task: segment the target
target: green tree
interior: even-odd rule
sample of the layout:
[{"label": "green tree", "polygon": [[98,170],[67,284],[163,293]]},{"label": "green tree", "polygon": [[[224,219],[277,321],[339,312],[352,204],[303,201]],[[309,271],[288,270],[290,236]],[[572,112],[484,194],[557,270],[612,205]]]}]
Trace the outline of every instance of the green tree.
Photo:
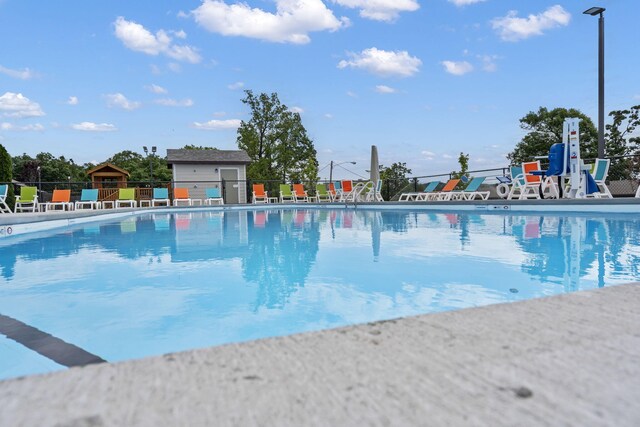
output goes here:
[{"label": "green tree", "polygon": [[[634,136],[636,128],[640,125],[640,105],[636,105],[629,109],[612,111],[608,114],[612,119],[612,124],[606,125],[606,157],[611,158],[611,162],[608,177],[612,180],[628,179],[638,177],[640,170],[640,136]],[[617,156],[628,156],[635,155],[636,157],[622,158]]]},{"label": "green tree", "polygon": [[171,180],[172,176],[171,172],[168,168],[166,159],[153,154],[146,157],[139,153],[129,150],[124,150],[113,155],[106,161],[129,172],[130,176],[129,180],[134,183],[143,182],[148,182],[150,179],[150,161],[153,165],[153,180],[162,182]]},{"label": "green tree", "polygon": [[250,90],[246,90],[242,102],[251,109],[251,119],[247,121],[242,121],[237,134],[238,147],[246,151],[252,160],[247,172],[249,179],[256,181],[274,180],[291,181],[316,181],[318,170],[317,154],[312,141],[308,136],[301,120],[300,114],[292,112],[278,99],[277,93],[256,95]]},{"label": "green tree", "polygon": [[404,190],[408,186],[410,182],[407,176],[412,173],[411,169],[407,168],[405,161],[401,163],[395,162],[390,167],[386,167],[380,164],[380,176],[384,183],[381,194],[385,200],[390,200],[397,194]]},{"label": "green tree", "polygon": [[217,148],[213,147],[198,146],[191,144],[187,144],[181,149],[194,150],[217,150]]},{"label": "green tree", "polygon": [[597,130],[590,118],[576,109],[557,108],[550,110],[541,106],[537,112],[530,112],[520,119],[520,125],[527,133],[507,157],[513,165],[532,160],[533,157],[547,155],[552,144],[562,142],[564,118],[576,117],[581,119],[580,126],[580,135],[581,157],[587,159],[597,157]]},{"label": "green tree", "polygon": [[6,201],[7,204],[12,210],[14,205],[15,200],[12,182],[13,176],[12,158],[2,144],[0,144],[0,184],[8,184],[8,191]]},{"label": "green tree", "polygon": [[[464,179],[462,178],[469,179],[468,170],[469,158],[470,158],[469,154],[465,154],[461,152],[458,159],[458,162],[460,166],[460,171],[452,171],[451,174],[452,179]],[[455,188],[459,188],[464,187],[461,183]]]},{"label": "green tree", "polygon": [[84,166],[76,164],[73,159],[67,159],[63,156],[55,157],[51,153],[41,152],[34,158],[26,154],[19,156],[13,157],[14,171],[14,175],[18,181],[31,184],[39,182],[48,183],[67,183],[69,180],[73,182],[84,182],[88,181]]}]

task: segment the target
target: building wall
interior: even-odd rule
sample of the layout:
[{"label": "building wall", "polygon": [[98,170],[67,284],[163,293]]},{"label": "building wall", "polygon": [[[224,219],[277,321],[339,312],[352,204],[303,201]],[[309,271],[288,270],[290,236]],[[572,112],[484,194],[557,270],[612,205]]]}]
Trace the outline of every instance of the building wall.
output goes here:
[{"label": "building wall", "polygon": [[213,188],[217,187],[222,189],[222,183],[220,179],[220,169],[238,169],[238,178],[240,182],[238,187],[240,203],[247,203],[246,184],[246,165],[210,164],[173,164],[173,175],[174,187],[189,188],[190,198],[199,199],[205,199],[205,188]]}]

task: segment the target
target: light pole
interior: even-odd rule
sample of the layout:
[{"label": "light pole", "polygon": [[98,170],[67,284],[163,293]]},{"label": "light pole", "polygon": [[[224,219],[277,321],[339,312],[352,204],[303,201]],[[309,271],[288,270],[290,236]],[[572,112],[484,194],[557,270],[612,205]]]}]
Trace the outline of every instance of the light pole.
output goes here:
[{"label": "light pole", "polygon": [[603,12],[607,9],[600,7],[591,7],[582,13],[594,16],[599,15],[598,48],[598,158],[604,158],[605,154],[604,127],[604,21]]},{"label": "light pole", "polygon": [[355,165],[357,163],[354,161],[347,161],[335,164],[334,163],[333,159],[330,163],[330,176],[329,181],[332,182],[332,175],[334,166],[337,166],[348,163]]},{"label": "light pole", "polygon": [[151,153],[149,153],[147,146],[143,146],[144,153],[146,154],[148,159],[149,159],[150,171],[150,180],[152,188],[153,186],[153,164],[152,160],[154,160],[149,156],[154,156],[157,150],[157,146],[152,146],[151,149]]},{"label": "light pole", "polygon": [[41,193],[41,166],[39,166],[37,167],[38,183],[38,193]]}]

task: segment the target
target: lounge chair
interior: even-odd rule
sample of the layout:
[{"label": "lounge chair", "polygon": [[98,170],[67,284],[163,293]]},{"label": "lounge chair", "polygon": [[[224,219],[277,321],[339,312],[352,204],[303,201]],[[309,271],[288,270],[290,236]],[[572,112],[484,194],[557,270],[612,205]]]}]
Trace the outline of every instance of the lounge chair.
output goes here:
[{"label": "lounge chair", "polygon": [[510,200],[514,198],[519,197],[525,185],[525,180],[523,171],[522,166],[511,166],[510,169],[511,187],[506,199]]},{"label": "lounge chair", "polygon": [[61,190],[57,189],[53,191],[52,200],[44,205],[44,211],[48,212],[51,210],[56,210],[59,206],[61,211],[67,210],[72,210],[74,204],[70,202],[71,190]]},{"label": "lounge chair", "polygon": [[186,203],[187,206],[193,206],[193,201],[190,197],[188,188],[174,188],[173,193],[173,206],[178,206],[182,203]]},{"label": "lounge chair", "polygon": [[204,204],[210,206],[214,204],[215,203],[220,205],[224,205],[224,200],[220,193],[220,189],[218,188],[206,188],[205,191],[205,197]]},{"label": "lounge chair", "polygon": [[384,200],[381,194],[382,188],[382,181],[380,178],[376,183],[369,188],[367,193],[365,195],[365,200],[368,201],[372,201],[383,202]]},{"label": "lounge chair", "polygon": [[442,183],[439,181],[433,181],[428,183],[423,192],[417,194],[415,201],[426,201],[434,199],[438,193],[437,194],[436,188]]},{"label": "lounge chair", "polygon": [[325,185],[326,184],[319,183],[317,184],[316,185],[316,194],[315,198],[318,203],[327,202],[331,202],[332,198]]},{"label": "lounge chair", "polygon": [[450,179],[445,185],[439,192],[435,192],[426,200],[443,201],[449,201],[454,193],[454,190],[461,180],[459,179]]},{"label": "lounge chair", "polygon": [[303,184],[293,184],[293,189],[295,200],[295,202],[309,202],[309,197],[305,189]]},{"label": "lounge chair", "polygon": [[0,213],[12,213],[11,209],[10,209],[6,203],[6,199],[8,194],[8,185],[4,184],[0,186]]},{"label": "lounge chair", "polygon": [[279,188],[280,190],[280,202],[283,203],[286,201],[294,202],[295,204],[295,197],[293,193],[289,184],[280,184]]},{"label": "lounge chair", "polygon": [[37,192],[37,188],[32,186],[24,186],[20,188],[20,195],[16,196],[15,208],[15,212],[38,212],[39,208]]},{"label": "lounge chair", "polygon": [[82,189],[81,194],[80,200],[75,202],[75,210],[79,210],[84,209],[88,206],[89,209],[100,209],[102,204],[98,201],[99,189]]},{"label": "lounge chair", "polygon": [[541,170],[539,159],[538,161],[526,162],[522,164],[523,175],[525,181],[520,193],[519,199],[527,199],[531,196],[537,199],[540,199],[540,193],[542,182],[542,175],[534,174],[532,172]]},{"label": "lounge chair", "polygon": [[266,192],[264,188],[264,184],[253,184],[252,189],[253,187],[252,196],[252,202],[253,204],[264,203],[268,203],[268,193]]},{"label": "lounge chair", "polygon": [[461,191],[452,193],[452,197],[461,200],[474,200],[477,196],[482,200],[487,200],[490,194],[490,191],[479,191],[479,187],[484,183],[485,177],[474,177],[469,183],[465,189]]},{"label": "lounge chair", "polygon": [[333,184],[335,192],[334,199],[334,201],[338,201],[341,200],[343,192],[342,188],[342,184],[341,181],[335,181]]},{"label": "lounge chair", "polygon": [[613,197],[605,182],[607,178],[610,164],[610,159],[596,159],[595,167],[594,168],[593,177],[599,189],[600,197],[613,198]]},{"label": "lounge chair", "polygon": [[133,208],[137,207],[137,203],[135,199],[135,188],[119,188],[118,198],[115,202],[115,208],[129,207]]},{"label": "lounge chair", "polygon": [[328,185],[328,191],[330,198],[332,202],[337,200],[336,199],[338,198],[338,194],[334,183],[330,182]]},{"label": "lounge chair", "polygon": [[151,201],[151,207],[162,206],[170,206],[170,201],[168,192],[168,188],[153,188],[153,197]]},{"label": "lounge chair", "polygon": [[414,201],[419,200],[422,196],[422,201],[426,195],[434,192],[437,187],[440,183],[440,181],[432,181],[427,184],[422,192],[412,192],[402,193],[397,201]]},{"label": "lounge chair", "polygon": [[342,190],[340,198],[341,201],[353,201],[354,195],[355,197],[353,182],[350,180],[342,180],[341,182],[341,186]]}]

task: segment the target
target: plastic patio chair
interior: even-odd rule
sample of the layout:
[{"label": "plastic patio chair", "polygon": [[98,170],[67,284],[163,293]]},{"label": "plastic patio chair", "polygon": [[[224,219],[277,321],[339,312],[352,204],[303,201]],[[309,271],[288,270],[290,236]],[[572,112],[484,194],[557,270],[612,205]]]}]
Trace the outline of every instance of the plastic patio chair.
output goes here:
[{"label": "plastic patio chair", "polygon": [[52,200],[44,205],[44,211],[48,212],[51,210],[57,210],[57,207],[60,207],[62,211],[67,210],[71,210],[73,207],[73,203],[70,202],[71,190],[68,189],[64,190],[57,189],[53,191]]},{"label": "plastic patio chair", "polygon": [[102,204],[98,201],[99,191],[98,189],[82,189],[81,193],[80,200],[75,202],[75,210],[79,210],[84,209],[88,206],[89,209],[100,209]]},{"label": "plastic patio chair", "polygon": [[118,194],[118,198],[115,202],[115,208],[129,207],[133,208],[137,207],[137,203],[135,199],[135,188],[120,188]]},{"label": "plastic patio chair", "polygon": [[293,184],[293,191],[295,199],[295,202],[309,202],[309,198],[308,194],[304,188],[304,184]]},{"label": "plastic patio chair", "polygon": [[519,199],[527,199],[531,196],[537,199],[540,199],[540,190],[542,183],[542,175],[534,174],[532,172],[541,170],[540,161],[535,161],[522,163],[522,168],[524,179],[524,186],[522,187]]},{"label": "plastic patio chair", "polygon": [[182,201],[188,205],[186,206],[193,206],[193,201],[190,197],[188,188],[174,188],[173,193],[173,206],[179,206]]},{"label": "plastic patio chair", "polygon": [[318,203],[327,202],[331,202],[332,198],[325,184],[319,183],[317,184],[316,185],[316,194],[315,198]]},{"label": "plastic patio chair", "polygon": [[473,177],[464,190],[456,192],[452,192],[451,199],[464,200],[474,200],[477,196],[482,200],[487,200],[490,194],[490,191],[479,191],[479,187],[482,185],[486,178],[484,177]]},{"label": "plastic patio chair", "polygon": [[37,192],[37,188],[32,186],[24,186],[20,188],[20,195],[16,196],[15,208],[15,212],[38,212],[39,208]]},{"label": "plastic patio chair", "polygon": [[295,203],[296,200],[294,195],[289,184],[280,184],[279,188],[280,190],[280,202],[283,203],[286,201],[289,201]]},{"label": "plastic patio chair", "polygon": [[8,194],[8,185],[4,184],[0,186],[0,213],[12,213],[11,209],[10,209],[6,203],[6,199]]},{"label": "plastic patio chair", "polygon": [[220,193],[220,189],[216,187],[217,188],[206,188],[205,191],[205,197],[204,204],[211,206],[214,203],[221,205],[225,204],[224,203],[224,199]]},{"label": "plastic patio chair", "polygon": [[425,187],[423,191],[419,192],[411,192],[401,193],[400,198],[397,200],[401,202],[406,201],[416,201],[421,199],[426,201],[426,195],[434,192],[437,187],[440,183],[440,181],[430,181]]},{"label": "plastic patio chair", "polygon": [[447,201],[451,200],[452,195],[456,187],[460,183],[461,179],[450,179],[445,185],[439,192],[435,192],[428,198],[425,200],[434,201]]},{"label": "plastic patio chair", "polygon": [[607,178],[610,165],[610,159],[601,159],[596,159],[593,175],[593,177],[597,185],[600,192],[601,197],[612,198],[613,197],[605,182]]},{"label": "plastic patio chair", "polygon": [[162,206],[170,206],[170,202],[169,198],[168,189],[166,188],[153,188],[153,196],[151,202],[151,207]]},{"label": "plastic patio chair", "polygon": [[252,202],[253,204],[264,203],[268,203],[268,194],[265,190],[264,188],[264,184],[253,184],[252,189]]}]

